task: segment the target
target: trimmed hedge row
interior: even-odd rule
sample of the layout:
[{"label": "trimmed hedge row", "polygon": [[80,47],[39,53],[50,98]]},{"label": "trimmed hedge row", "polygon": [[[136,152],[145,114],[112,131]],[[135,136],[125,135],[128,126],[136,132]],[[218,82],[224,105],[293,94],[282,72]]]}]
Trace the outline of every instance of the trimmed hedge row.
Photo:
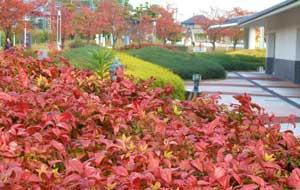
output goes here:
[{"label": "trimmed hedge row", "polygon": [[219,53],[221,52],[214,53],[198,53],[196,54],[198,58],[205,62],[206,61],[214,62],[223,66],[225,70],[230,71],[246,71],[257,70],[258,67],[263,66],[264,68],[265,62],[265,58],[252,55],[251,54],[251,49],[247,51],[244,53],[249,52],[249,55],[245,54],[236,54],[231,52],[229,53]]},{"label": "trimmed hedge row", "polygon": [[193,74],[197,73],[201,74],[203,79],[209,79],[224,78],[226,74],[224,68],[220,65],[211,61],[204,61],[195,54],[191,54],[184,52],[176,51],[172,51],[164,49],[157,47],[145,47],[147,48],[130,50],[129,49],[128,53],[136,57],[159,65],[169,69],[180,76],[184,79],[191,79]]},{"label": "trimmed hedge row", "polygon": [[[174,87],[174,91],[173,96],[179,99],[184,99],[184,83],[181,78],[170,71],[164,68],[157,65],[153,64],[123,53],[119,53],[118,56],[123,64],[127,66],[125,72],[130,75],[134,76],[135,79],[146,80],[152,77],[156,79],[153,83],[155,87],[164,87],[170,85]],[[78,68],[94,70],[98,69],[97,68],[97,64],[89,52],[99,47],[95,46],[86,46],[84,47],[71,49],[65,52],[64,52],[63,56],[69,59],[72,64]]]},{"label": "trimmed hedge row", "polygon": [[147,48],[129,50],[128,53],[132,55],[142,59],[159,65],[167,68],[171,70],[185,79],[191,79],[193,73],[199,73],[203,75],[203,79],[208,79],[225,78],[225,71],[247,71],[256,70],[260,66],[264,66],[265,59],[264,56],[264,50],[245,50],[230,52],[223,52],[201,53],[196,53],[192,54],[184,52],[176,51],[172,51],[164,49],[157,47],[145,47]]},{"label": "trimmed hedge row", "polygon": [[139,45],[137,44],[132,44],[124,46],[118,49],[121,51],[136,49],[142,49],[148,47],[157,47],[170,50],[174,50],[186,52],[188,51],[188,47],[180,45],[167,45],[151,43],[144,43]]}]

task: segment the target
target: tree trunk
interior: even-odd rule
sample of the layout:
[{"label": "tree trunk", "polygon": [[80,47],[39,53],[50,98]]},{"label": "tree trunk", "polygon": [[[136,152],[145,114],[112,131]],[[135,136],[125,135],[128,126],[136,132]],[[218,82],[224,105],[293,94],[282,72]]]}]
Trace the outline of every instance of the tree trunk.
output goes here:
[{"label": "tree trunk", "polygon": [[234,40],[233,47],[234,52],[236,49],[236,45],[237,47],[238,40]]},{"label": "tree trunk", "polygon": [[211,42],[213,47],[212,48],[213,51],[215,51],[216,47],[216,41],[213,41]]},{"label": "tree trunk", "polygon": [[113,49],[115,49],[117,44],[118,39],[114,34],[113,36]]},{"label": "tree trunk", "polygon": [[6,28],[5,31],[5,47],[7,44],[7,39],[10,39],[10,41],[12,37],[11,34],[12,33],[10,29],[8,28]]},{"label": "tree trunk", "polygon": [[63,50],[65,46],[65,37],[62,37],[61,42],[61,49]]},{"label": "tree trunk", "polygon": [[90,44],[90,37],[91,39],[90,35],[87,35],[87,44]]}]

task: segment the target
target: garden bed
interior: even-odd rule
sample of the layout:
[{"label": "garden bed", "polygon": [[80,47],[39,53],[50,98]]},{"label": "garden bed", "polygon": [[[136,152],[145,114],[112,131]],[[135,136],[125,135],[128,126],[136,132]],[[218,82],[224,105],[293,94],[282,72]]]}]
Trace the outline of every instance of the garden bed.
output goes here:
[{"label": "garden bed", "polygon": [[32,58],[24,58],[20,52],[0,53],[0,189],[109,189],[145,189],[149,190],[168,189],[227,189],[250,190],[262,189],[289,190],[300,188],[300,143],[291,132],[280,133],[280,125],[272,124],[274,118],[266,114],[258,105],[251,103],[251,98],[246,95],[235,97],[240,103],[229,107],[217,105],[217,97],[200,97],[192,101],[180,101],[172,99],[170,88],[152,90],[150,82],[136,83],[119,75],[116,81],[100,80],[93,72],[74,69],[65,62],[58,66],[50,60],[39,61]]},{"label": "garden bed", "polygon": [[[156,80],[153,83],[155,87],[159,87],[172,86],[174,87],[174,97],[180,99],[184,99],[185,90],[184,87],[184,83],[182,79],[178,76],[170,71],[164,68],[154,64],[142,60],[126,54],[127,53],[119,53],[118,56],[123,64],[126,65],[125,72],[130,75],[134,76],[137,80],[138,79],[146,80],[152,77]],[[79,68],[94,70],[97,70],[97,65],[96,60],[93,59],[91,52],[100,48],[96,46],[84,46],[86,47],[70,49],[63,53],[63,55],[70,60],[71,64]]]}]

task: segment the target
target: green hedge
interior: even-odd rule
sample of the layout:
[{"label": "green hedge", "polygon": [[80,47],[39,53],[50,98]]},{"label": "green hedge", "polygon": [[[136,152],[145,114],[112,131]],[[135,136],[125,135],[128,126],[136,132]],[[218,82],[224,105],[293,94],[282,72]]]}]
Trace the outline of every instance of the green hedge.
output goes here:
[{"label": "green hedge", "polygon": [[168,50],[157,47],[148,47],[141,49],[129,50],[128,53],[134,56],[169,69],[180,76],[184,79],[191,80],[193,73],[197,73],[201,74],[203,79],[207,79],[224,78],[226,74],[224,68],[220,65],[212,61],[200,59],[196,54],[190,54],[186,52]]},{"label": "green hedge", "polygon": [[[256,70],[260,66],[264,66],[265,64],[265,57],[256,56],[252,55],[233,53],[235,52],[226,53],[222,53],[218,52],[219,53],[198,53],[196,54],[198,58],[204,61],[207,61],[216,63],[221,65],[228,71],[249,71]],[[250,54],[251,51],[248,51],[249,53]]]},{"label": "green hedge", "polygon": [[[184,99],[184,95],[185,91],[184,84],[183,80],[178,76],[166,69],[157,65],[142,60],[129,55],[124,53],[118,53],[118,56],[123,64],[127,66],[126,67],[125,72],[130,75],[133,75],[136,79],[141,80],[145,80],[151,78],[149,77],[153,77],[157,80],[154,82],[154,86],[159,87],[163,87],[171,84],[174,88],[174,98]],[[64,57],[68,58],[73,65],[79,68],[95,70],[97,69],[97,65],[95,61],[89,52],[98,48],[100,48],[96,46],[84,46],[86,47],[70,49],[64,52],[63,55]]]}]

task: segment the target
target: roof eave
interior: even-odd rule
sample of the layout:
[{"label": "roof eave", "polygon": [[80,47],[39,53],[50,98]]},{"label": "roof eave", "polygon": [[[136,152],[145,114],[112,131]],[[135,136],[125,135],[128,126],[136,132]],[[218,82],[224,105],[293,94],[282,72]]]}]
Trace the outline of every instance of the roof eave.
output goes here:
[{"label": "roof eave", "polygon": [[232,23],[228,24],[214,25],[210,26],[209,29],[214,29],[223,28],[227,28],[231,27],[238,26],[238,23]]},{"label": "roof eave", "polygon": [[300,0],[292,2],[291,3],[287,5],[274,10],[261,15],[255,16],[257,17],[250,18],[240,22],[239,25],[243,27],[250,24],[263,19],[280,13],[293,8],[300,6]]}]

